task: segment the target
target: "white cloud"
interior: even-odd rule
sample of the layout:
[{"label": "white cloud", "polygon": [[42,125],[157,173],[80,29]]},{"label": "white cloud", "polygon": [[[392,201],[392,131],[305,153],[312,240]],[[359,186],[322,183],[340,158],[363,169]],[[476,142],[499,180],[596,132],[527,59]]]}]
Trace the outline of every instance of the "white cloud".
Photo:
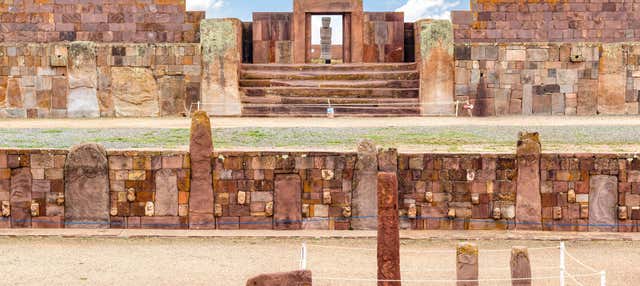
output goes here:
[{"label": "white cloud", "polygon": [[225,4],[225,0],[187,0],[187,10],[194,11],[208,11],[222,8]]},{"label": "white cloud", "polygon": [[395,11],[405,13],[405,20],[408,22],[413,22],[422,19],[450,19],[450,11],[460,3],[459,1],[441,0],[408,0],[406,3]]}]

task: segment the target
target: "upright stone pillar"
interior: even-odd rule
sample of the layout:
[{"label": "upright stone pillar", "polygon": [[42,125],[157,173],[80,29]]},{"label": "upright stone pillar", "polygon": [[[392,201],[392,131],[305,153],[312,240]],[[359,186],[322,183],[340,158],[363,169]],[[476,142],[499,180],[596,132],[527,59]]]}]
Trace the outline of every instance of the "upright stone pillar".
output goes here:
[{"label": "upright stone pillar", "polygon": [[215,229],[213,183],[212,172],[212,159],[213,147],[211,126],[209,118],[205,111],[199,111],[194,114],[192,118],[190,145],[191,181],[189,201],[189,225],[191,229]]},{"label": "upright stone pillar", "polygon": [[[394,172],[382,172],[377,175],[378,179],[377,185],[378,213],[377,257],[378,267],[378,280],[401,280],[400,265],[400,247],[399,226],[398,203],[398,185],[397,174]],[[382,281],[377,283],[380,286],[399,286],[402,284],[398,281],[394,281],[386,282]]]},{"label": "upright stone pillar", "polygon": [[353,184],[354,188],[352,195],[352,214],[351,227],[355,230],[373,230],[377,229],[377,222],[376,218],[378,211],[378,206],[376,198],[377,188],[378,163],[377,158],[377,151],[374,142],[367,140],[363,140],[358,143],[358,152]]},{"label": "upright stone pillar", "polygon": [[29,168],[19,168],[11,170],[10,189],[10,200],[11,222],[11,227],[16,228],[27,228],[31,227],[31,215],[30,210],[32,195],[32,175]]},{"label": "upright stone pillar", "polygon": [[526,230],[542,230],[542,208],[540,188],[540,163],[541,145],[538,133],[520,133],[517,148],[517,168],[518,172],[516,202],[516,228]]},{"label": "upright stone pillar", "polygon": [[626,98],[625,100],[627,81],[627,72],[625,62],[625,53],[621,43],[612,43],[610,44],[603,44],[601,48],[601,53],[599,65],[598,79],[597,110],[599,114],[625,114],[625,110]]},{"label": "upright stone pillar", "polygon": [[200,27],[203,69],[202,76],[201,109],[206,111],[212,115],[241,115],[241,105],[239,87],[239,81],[240,65],[242,61],[242,24],[239,19],[210,19],[202,20]]},{"label": "upright stone pillar", "polygon": [[97,94],[98,80],[98,73],[96,59],[96,50],[95,43],[91,42],[74,42],[70,44],[68,53],[69,59],[68,77],[69,87],[69,94],[67,98],[67,117],[100,117],[100,108]]},{"label": "upright stone pillar", "polygon": [[532,277],[531,266],[528,254],[528,249],[525,247],[513,247],[511,252],[511,256],[510,265],[511,270],[512,286],[531,286],[533,282],[529,279]]},{"label": "upright stone pillar", "polygon": [[618,181],[616,176],[598,175],[590,177],[589,206],[589,231],[612,232],[617,230],[617,226],[618,220],[617,216],[618,196]]},{"label": "upright stone pillar", "polygon": [[332,55],[331,50],[332,52],[332,28],[330,27],[331,21],[331,17],[322,17],[322,26],[320,31],[321,41],[321,58],[326,62],[324,63],[330,64],[332,59],[331,57]]},{"label": "upright stone pillar", "polygon": [[470,243],[462,243],[457,246],[456,259],[456,266],[457,281],[457,286],[478,286],[479,284],[478,280],[479,274],[478,253],[478,249],[477,245]]},{"label": "upright stone pillar", "polygon": [[421,110],[423,115],[450,115],[455,114],[454,97],[454,65],[453,29],[450,20],[422,20],[415,23],[416,27],[416,51],[420,74],[420,102],[422,106]]},{"label": "upright stone pillar", "polygon": [[67,156],[65,167],[65,209],[64,211],[66,228],[110,228],[110,200],[109,175],[107,154],[104,148],[98,144],[83,144],[72,147]]}]

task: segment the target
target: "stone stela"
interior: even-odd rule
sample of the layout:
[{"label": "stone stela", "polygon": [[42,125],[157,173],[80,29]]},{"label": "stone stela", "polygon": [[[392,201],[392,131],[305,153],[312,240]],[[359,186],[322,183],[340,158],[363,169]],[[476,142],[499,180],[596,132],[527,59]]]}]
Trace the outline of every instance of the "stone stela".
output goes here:
[{"label": "stone stela", "polygon": [[331,53],[332,45],[332,37],[331,18],[329,17],[322,17],[322,27],[320,28],[321,52],[321,59],[327,64],[331,64],[332,57]]}]

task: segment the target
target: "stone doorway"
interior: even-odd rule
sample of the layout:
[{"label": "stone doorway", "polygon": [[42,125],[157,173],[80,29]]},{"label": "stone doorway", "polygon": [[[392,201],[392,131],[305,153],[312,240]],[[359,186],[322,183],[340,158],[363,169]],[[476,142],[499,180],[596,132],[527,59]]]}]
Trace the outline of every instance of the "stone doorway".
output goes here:
[{"label": "stone doorway", "polygon": [[332,63],[347,63],[351,62],[350,49],[350,27],[346,19],[350,18],[350,14],[323,14],[309,13],[306,17],[307,26],[306,37],[306,45],[307,49],[305,57],[305,63],[320,63],[322,60],[322,46],[321,42],[322,34],[320,31],[323,26],[323,18],[330,18],[331,37],[332,39],[330,51]]}]

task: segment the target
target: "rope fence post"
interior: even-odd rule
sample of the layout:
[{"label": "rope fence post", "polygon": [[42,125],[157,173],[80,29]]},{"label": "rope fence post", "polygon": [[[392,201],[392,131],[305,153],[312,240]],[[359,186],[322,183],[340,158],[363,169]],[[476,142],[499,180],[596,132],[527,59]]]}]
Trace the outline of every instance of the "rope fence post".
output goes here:
[{"label": "rope fence post", "polygon": [[306,243],[302,243],[301,251],[300,264],[300,269],[302,270],[306,270],[307,266],[307,254]]},{"label": "rope fence post", "polygon": [[600,274],[600,285],[602,286],[606,286],[606,271],[602,271]]},{"label": "rope fence post", "polygon": [[563,241],[561,242],[560,243],[560,286],[565,286],[565,270],[566,272],[565,263],[565,242]]}]

